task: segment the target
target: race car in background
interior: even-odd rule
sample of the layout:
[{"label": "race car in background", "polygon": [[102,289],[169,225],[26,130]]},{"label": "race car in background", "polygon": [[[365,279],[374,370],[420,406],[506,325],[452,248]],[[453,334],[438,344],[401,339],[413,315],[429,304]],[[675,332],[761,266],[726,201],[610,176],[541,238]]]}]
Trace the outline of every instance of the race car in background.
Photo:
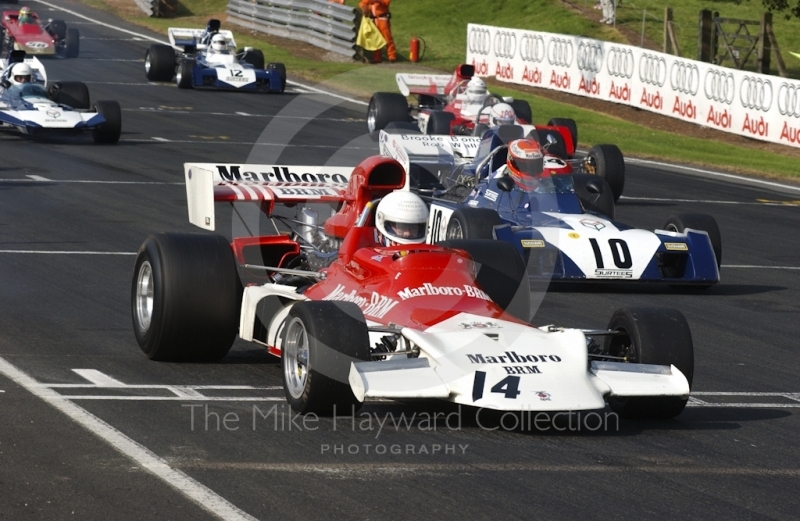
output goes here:
[{"label": "race car in background", "polygon": [[[722,251],[720,231],[714,217],[702,214],[681,214],[668,217],[662,230],[640,230],[614,220],[615,208],[610,187],[601,176],[561,173],[556,168],[546,172],[536,190],[530,193],[517,187],[511,177],[495,175],[500,168],[492,161],[501,155],[503,166],[508,145],[499,141],[497,136],[485,136],[479,147],[491,151],[475,166],[452,168],[446,148],[464,152],[475,149],[475,138],[450,136],[406,136],[381,132],[381,155],[396,158],[408,172],[418,170],[417,176],[439,172],[450,172],[447,188],[429,190],[424,194],[430,208],[427,236],[428,243],[460,239],[496,239],[511,244],[527,262],[529,275],[536,279],[571,282],[655,282],[708,288],[718,282]],[[514,126],[498,127],[504,132],[514,130]],[[518,127],[516,139],[523,138],[522,128]]]},{"label": "race car in background", "polygon": [[61,20],[49,20],[45,22],[39,19],[36,13],[31,13],[30,23],[20,23],[17,11],[5,10],[2,15],[0,30],[0,55],[4,55],[12,50],[21,50],[31,55],[56,55],[71,58],[77,58],[80,50],[80,35],[78,29],[68,28],[65,22]]},{"label": "race car in background", "polygon": [[[76,134],[90,130],[95,143],[117,143],[121,133],[121,109],[117,101],[97,101],[91,104],[88,89],[83,82],[56,82],[46,83],[47,76],[43,66],[36,57],[27,58],[25,51],[11,51],[7,59],[0,60],[0,130],[9,130],[35,137]],[[14,80],[14,75],[23,71],[30,74],[30,82],[21,83]]]},{"label": "race car in background", "polygon": [[[138,251],[132,279],[131,298],[134,332],[140,348],[150,359],[179,361],[218,360],[227,354],[236,336],[263,346],[281,360],[286,400],[298,413],[349,414],[366,399],[437,399],[503,411],[566,411],[603,409],[607,401],[623,417],[671,418],[684,410],[690,390],[694,364],[691,334],[684,317],[677,310],[637,308],[616,310],[606,329],[585,330],[530,326],[530,292],[523,262],[510,245],[495,241],[452,241],[437,245],[415,244],[380,246],[373,214],[376,202],[409,184],[403,166],[391,158],[369,157],[351,171],[332,167],[184,164],[190,222],[208,231],[215,228],[214,202],[248,201],[257,205],[277,226],[270,235],[228,239],[214,234],[160,233],[147,238]],[[343,205],[324,225],[279,216],[282,206],[322,202]],[[340,245],[325,267],[318,268],[318,237],[324,229],[324,236]]]},{"label": "race car in background", "polygon": [[270,63],[266,65],[262,51],[247,47],[237,50],[232,31],[220,30],[220,21],[211,19],[205,29],[168,28],[170,45],[160,44],[151,45],[145,55],[145,74],[150,81],[171,81],[174,77],[179,89],[202,88],[278,93],[284,91],[286,83],[286,69],[283,63]]}]

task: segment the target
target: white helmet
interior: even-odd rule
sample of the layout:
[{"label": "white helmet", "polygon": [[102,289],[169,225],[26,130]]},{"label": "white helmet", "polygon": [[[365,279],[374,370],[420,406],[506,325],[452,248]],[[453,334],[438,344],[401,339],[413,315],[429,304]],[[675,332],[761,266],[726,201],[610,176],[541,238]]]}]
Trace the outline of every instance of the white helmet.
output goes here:
[{"label": "white helmet", "polygon": [[376,212],[376,225],[381,237],[381,243],[385,246],[391,246],[397,244],[419,244],[425,242],[427,221],[429,213],[427,207],[421,198],[415,194],[408,191],[396,191],[387,195],[379,202]]},{"label": "white helmet", "polygon": [[489,115],[489,125],[493,127],[501,125],[507,125],[514,124],[516,120],[516,116],[513,108],[508,103],[497,103],[491,107]]},{"label": "white helmet", "polygon": [[217,34],[212,37],[210,44],[210,47],[213,52],[220,53],[227,53],[228,49],[228,44],[226,39],[222,34]]},{"label": "white helmet", "polygon": [[472,103],[482,103],[488,95],[488,93],[485,82],[480,78],[474,77],[468,82],[466,92],[468,101]]},{"label": "white helmet", "polygon": [[33,80],[33,71],[29,65],[25,63],[15,63],[12,68],[9,75],[9,82],[13,85],[17,85],[27,83],[31,83]]}]

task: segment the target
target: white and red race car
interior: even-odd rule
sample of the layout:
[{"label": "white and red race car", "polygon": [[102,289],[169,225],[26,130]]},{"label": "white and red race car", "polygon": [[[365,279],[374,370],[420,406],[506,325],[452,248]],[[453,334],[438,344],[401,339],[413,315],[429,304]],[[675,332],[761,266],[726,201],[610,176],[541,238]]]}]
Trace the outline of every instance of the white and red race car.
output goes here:
[{"label": "white and red race car", "polygon": [[[215,230],[215,202],[253,201],[274,221],[273,235],[234,238],[232,243],[219,235],[175,233],[151,235],[139,249],[132,280],[132,311],[135,335],[143,352],[153,360],[216,360],[225,357],[236,336],[261,345],[280,358],[286,399],[297,412],[328,414],[346,411],[368,399],[440,399],[466,405],[505,411],[570,411],[603,409],[607,403],[622,416],[669,418],[681,413],[687,401],[693,374],[692,337],[684,317],[677,310],[638,308],[616,310],[607,329],[585,330],[530,326],[530,291],[524,265],[511,246],[497,241],[450,241],[436,245],[420,244],[384,247],[377,242],[372,210],[377,200],[406,186],[406,171],[392,158],[370,157],[353,169],[267,165],[184,164],[190,222],[204,229]],[[320,227],[307,210],[300,219],[282,216],[275,204],[324,203],[342,207]],[[282,234],[280,226],[295,224],[297,229]]]}]

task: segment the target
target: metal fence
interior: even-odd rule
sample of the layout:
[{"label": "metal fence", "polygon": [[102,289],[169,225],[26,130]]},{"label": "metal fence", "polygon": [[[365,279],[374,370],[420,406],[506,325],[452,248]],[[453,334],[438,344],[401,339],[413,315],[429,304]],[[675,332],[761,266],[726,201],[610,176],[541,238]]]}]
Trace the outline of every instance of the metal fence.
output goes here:
[{"label": "metal fence", "polygon": [[355,9],[324,0],[229,0],[227,13],[229,22],[258,31],[286,38],[300,40],[337,53],[349,56],[353,56],[356,33],[356,14]]},{"label": "metal fence", "polygon": [[172,17],[176,16],[178,7],[178,0],[133,0],[139,8],[149,16],[154,17]]}]

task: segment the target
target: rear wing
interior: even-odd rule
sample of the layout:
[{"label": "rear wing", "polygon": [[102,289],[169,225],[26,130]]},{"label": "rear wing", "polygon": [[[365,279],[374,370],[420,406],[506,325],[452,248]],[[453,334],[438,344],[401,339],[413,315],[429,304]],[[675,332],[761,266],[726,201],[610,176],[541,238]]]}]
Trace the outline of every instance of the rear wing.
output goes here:
[{"label": "rear wing", "polygon": [[[201,45],[200,41],[203,36],[207,34],[207,29],[175,28],[168,28],[168,34],[171,45],[176,48],[182,49],[186,47],[194,47],[200,49],[206,49],[206,44]],[[235,49],[236,45],[233,34],[230,30],[220,30],[216,32],[225,37],[228,42],[228,46]]]},{"label": "rear wing", "polygon": [[385,157],[390,157],[402,164],[409,174],[411,164],[444,165],[451,165],[456,166],[469,163],[474,159],[481,141],[480,137],[466,136],[407,134],[393,134],[381,131],[379,136],[380,154]]},{"label": "rear wing", "polygon": [[214,231],[215,227],[215,202],[233,202],[244,201],[265,203],[269,215],[275,203],[324,202],[342,201],[353,170],[352,167],[226,164],[204,163],[184,163],[189,219],[191,223],[201,228]]},{"label": "rear wing", "polygon": [[396,82],[401,93],[405,96],[412,94],[419,94],[437,96],[446,96],[445,88],[452,79],[452,75],[411,74],[399,73],[396,76]]}]

